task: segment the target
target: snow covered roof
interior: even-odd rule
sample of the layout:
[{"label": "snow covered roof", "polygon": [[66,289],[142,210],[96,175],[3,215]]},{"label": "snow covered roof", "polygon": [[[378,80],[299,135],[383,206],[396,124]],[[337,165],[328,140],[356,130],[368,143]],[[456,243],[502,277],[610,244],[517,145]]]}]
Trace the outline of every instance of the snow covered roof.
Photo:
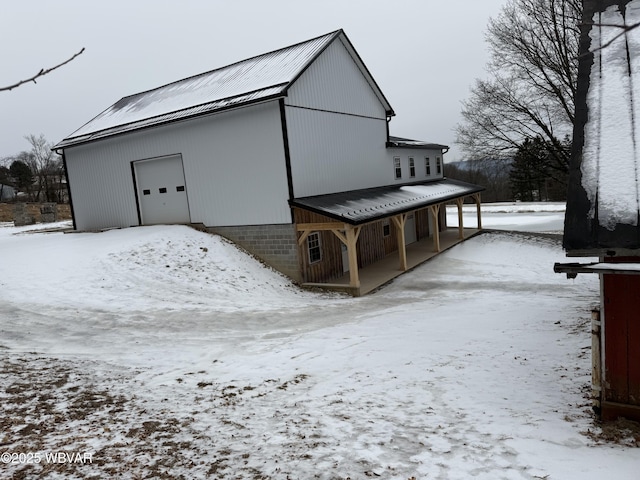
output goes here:
[{"label": "snow covered roof", "polygon": [[439,144],[431,143],[399,137],[393,136],[389,136],[389,140],[387,143],[387,147],[415,148],[416,149],[427,149],[442,150],[449,149],[449,146]]},{"label": "snow covered roof", "polygon": [[61,148],[148,127],[206,114],[225,109],[285,96],[289,88],[328,46],[337,39],[341,41],[373,89],[389,115],[394,115],[393,110],[343,31],[338,30],[333,32],[287,47],[251,58],[214,70],[123,98],[57,144],[54,148]]},{"label": "snow covered roof", "polygon": [[357,225],[432,205],[482,191],[483,187],[452,179],[443,179],[434,181],[402,185],[393,185],[308,197],[297,198],[290,201],[291,206],[303,208],[352,225]]},{"label": "snow covered roof", "polygon": [[640,96],[640,28],[624,29],[640,21],[640,0],[613,1],[607,0],[584,0],[583,24],[587,26],[582,33],[576,104],[576,116],[565,225],[564,247],[572,254],[602,253],[612,249],[633,250],[640,249],[640,227],[638,220],[640,213],[640,123],[640,104],[637,100]]}]

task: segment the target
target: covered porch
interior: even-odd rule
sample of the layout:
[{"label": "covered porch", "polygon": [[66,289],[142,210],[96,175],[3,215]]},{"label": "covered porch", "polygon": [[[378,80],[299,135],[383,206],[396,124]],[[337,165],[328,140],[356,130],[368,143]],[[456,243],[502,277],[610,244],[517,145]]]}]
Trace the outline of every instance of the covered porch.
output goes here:
[{"label": "covered porch", "polygon": [[[481,231],[480,187],[455,180],[443,179],[435,182],[386,187],[303,198],[291,201],[295,213],[303,281],[303,286],[318,287],[347,292],[355,296],[364,295],[456,244]],[[477,208],[477,229],[464,229],[462,210],[465,197],[472,198]],[[445,207],[446,203],[456,203],[458,210],[458,227],[450,229],[446,227]],[[320,233],[329,234],[322,243]],[[306,256],[305,243],[309,249]]]},{"label": "covered porch", "polygon": [[480,233],[482,229],[464,229],[464,237],[460,238],[457,227],[446,230],[440,233],[440,251],[435,251],[433,239],[429,238],[420,240],[406,246],[406,269],[401,268],[398,264],[398,253],[392,253],[380,260],[358,270],[359,286],[352,286],[352,275],[348,271],[331,283],[317,283],[307,282],[302,286],[325,288],[337,291],[343,291],[355,296],[365,295],[384,285],[395,278],[427,261],[440,253],[465,240]]}]

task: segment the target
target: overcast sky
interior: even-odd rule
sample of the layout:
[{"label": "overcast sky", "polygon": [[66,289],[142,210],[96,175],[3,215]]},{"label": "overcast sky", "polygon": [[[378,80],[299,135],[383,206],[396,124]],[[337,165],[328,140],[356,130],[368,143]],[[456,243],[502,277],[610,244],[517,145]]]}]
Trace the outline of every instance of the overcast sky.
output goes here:
[{"label": "overcast sky", "polygon": [[40,68],[53,66],[85,47],[85,52],[71,63],[33,83],[0,94],[0,159],[30,148],[24,135],[43,133],[49,141],[58,142],[122,97],[159,86],[343,28],[396,112],[390,124],[391,134],[452,146],[445,159],[452,162],[463,158],[454,141],[454,128],[460,120],[461,101],[467,98],[475,78],[485,77],[485,66],[488,59],[484,38],[488,19],[497,15],[507,0],[270,0],[111,0],[103,2],[88,2],[84,0],[2,0],[0,87],[34,75]]}]

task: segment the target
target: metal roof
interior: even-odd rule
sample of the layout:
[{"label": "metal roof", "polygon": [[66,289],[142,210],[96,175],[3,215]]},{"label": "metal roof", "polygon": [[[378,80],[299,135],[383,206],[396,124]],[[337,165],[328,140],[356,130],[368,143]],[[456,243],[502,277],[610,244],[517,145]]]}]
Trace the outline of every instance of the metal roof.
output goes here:
[{"label": "metal roof", "polygon": [[440,150],[449,149],[449,146],[439,144],[431,143],[415,140],[399,137],[393,136],[389,136],[389,140],[387,143],[387,147],[413,148],[418,149],[433,149]]},{"label": "metal roof", "polygon": [[358,66],[389,114],[394,115],[391,107],[343,31],[339,30],[310,40],[264,54],[144,92],[123,98],[57,144],[54,148],[61,148],[151,126],[210,113],[224,109],[285,96],[290,87],[319,55],[335,40],[339,38]]},{"label": "metal roof", "polygon": [[483,191],[484,187],[446,178],[439,180],[401,185],[392,185],[316,196],[296,198],[289,201],[291,206],[298,207],[344,222],[354,225],[366,223],[393,215],[403,213],[468,195]]},{"label": "metal roof", "polygon": [[640,248],[640,188],[638,182],[640,171],[640,157],[637,152],[640,136],[637,122],[640,117],[640,103],[636,102],[639,82],[640,64],[637,47],[640,42],[640,29],[627,27],[640,21],[640,0],[584,0],[576,101],[576,108],[563,244],[569,255],[580,256],[591,256],[623,254],[637,255]]}]

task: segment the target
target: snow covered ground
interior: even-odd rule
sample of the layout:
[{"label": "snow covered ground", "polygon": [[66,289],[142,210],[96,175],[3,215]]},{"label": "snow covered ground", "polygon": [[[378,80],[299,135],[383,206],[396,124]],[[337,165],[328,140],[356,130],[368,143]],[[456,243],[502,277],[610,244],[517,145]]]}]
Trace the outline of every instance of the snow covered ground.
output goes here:
[{"label": "snow covered ground", "polygon": [[[530,233],[496,232],[483,234],[453,248],[373,294],[360,299],[303,291],[219,238],[178,226],[142,227],[94,234],[25,233],[32,228],[0,224],[0,453],[0,478],[81,478],[400,479],[636,479],[640,449],[600,440],[590,408],[590,307],[598,302],[598,277],[583,274],[573,281],[552,272],[553,263],[565,259],[558,240]],[[540,213],[520,213],[517,223],[532,225]]]},{"label": "snow covered ground", "polygon": [[[562,234],[564,227],[564,214],[567,205],[563,202],[503,202],[482,205],[482,222],[483,228],[515,231],[555,233]],[[463,207],[463,225],[467,228],[477,228],[477,218],[475,205],[466,203]],[[447,208],[447,226],[458,226],[457,206],[450,204]]]}]

